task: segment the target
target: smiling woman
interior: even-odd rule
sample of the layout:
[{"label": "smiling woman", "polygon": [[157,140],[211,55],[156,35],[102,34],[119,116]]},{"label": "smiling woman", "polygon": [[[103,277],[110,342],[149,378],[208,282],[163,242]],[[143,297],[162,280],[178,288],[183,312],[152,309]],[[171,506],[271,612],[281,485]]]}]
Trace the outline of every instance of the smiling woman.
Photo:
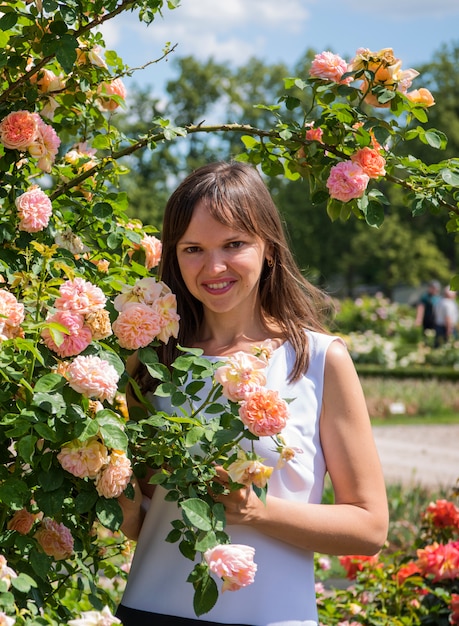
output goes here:
[{"label": "smiling woman", "polygon": [[[211,163],[191,173],[173,193],[166,206],[162,239],[161,279],[176,294],[180,325],[177,336],[156,348],[160,362],[171,367],[180,346],[201,351],[206,360],[226,362],[215,376],[230,401],[239,405],[239,419],[253,436],[228,443],[240,448],[237,460],[216,466],[210,496],[224,507],[224,516],[231,543],[221,543],[222,533],[217,531],[203,558],[212,573],[220,577],[220,594],[204,612],[194,596],[192,584],[198,590],[205,564],[196,559],[192,576],[187,575],[189,565],[168,537],[179,507],[156,479],[152,485],[142,479],[134,481],[135,499],[121,495],[125,533],[138,541],[126,589],[117,614],[125,626],[180,624],[230,624],[242,626],[318,626],[314,584],[314,551],[335,554],[375,554],[385,540],[388,526],[385,487],[362,390],[350,357],[341,339],[326,332],[323,313],[329,309],[328,297],[303,278],[287,246],[277,210],[258,171],[244,163]],[[177,414],[170,398],[165,397],[135,354],[128,367],[138,387],[158,414]],[[206,385],[194,390],[192,415],[196,415],[210,393]],[[334,488],[335,504],[321,504],[326,472]],[[260,498],[259,487],[269,479],[267,496]],[[129,406],[134,407],[142,397],[129,394]],[[204,622],[194,616],[207,612]],[[202,424],[211,419],[202,411]],[[282,562],[282,578],[275,570]]]}]

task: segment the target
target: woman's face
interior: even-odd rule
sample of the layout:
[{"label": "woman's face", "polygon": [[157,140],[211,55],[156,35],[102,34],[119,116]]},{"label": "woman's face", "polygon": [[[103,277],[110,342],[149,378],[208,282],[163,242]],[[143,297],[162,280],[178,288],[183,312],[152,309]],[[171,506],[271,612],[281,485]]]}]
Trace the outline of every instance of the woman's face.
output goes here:
[{"label": "woman's face", "polygon": [[179,267],[185,284],[191,294],[203,304],[205,313],[225,314],[230,313],[237,316],[251,316],[259,305],[258,294],[259,278],[269,249],[266,243],[258,237],[237,229],[224,225],[211,216],[204,202],[198,202],[187,230],[177,244],[176,250]]}]

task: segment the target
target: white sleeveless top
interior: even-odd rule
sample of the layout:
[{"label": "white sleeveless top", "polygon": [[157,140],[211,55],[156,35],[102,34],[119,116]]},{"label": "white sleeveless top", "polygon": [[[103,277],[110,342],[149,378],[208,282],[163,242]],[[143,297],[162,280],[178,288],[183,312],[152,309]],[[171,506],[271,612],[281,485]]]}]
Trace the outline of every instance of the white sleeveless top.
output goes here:
[{"label": "white sleeveless top", "polygon": [[[199,619],[225,624],[243,624],[253,626],[317,626],[313,554],[262,534],[255,529],[244,525],[227,525],[226,530],[233,544],[245,544],[254,547],[257,570],[254,582],[243,589],[221,593],[214,608]],[[307,373],[297,382],[288,385],[287,378],[292,368],[295,356],[292,346],[287,342],[274,351],[268,365],[266,387],[277,390],[282,398],[295,398],[289,405],[289,418],[282,434],[288,446],[301,449],[283,468],[274,470],[268,484],[268,494],[285,499],[313,503],[321,503],[326,467],[320,442],[319,425],[322,403],[325,358],[328,347],[337,337],[308,331],[310,350],[310,363]],[[165,490],[157,486],[141,530],[122,602],[127,607],[168,615],[197,619],[193,609],[193,585],[186,580],[194,564],[180,553],[177,544],[166,543],[165,538],[172,528],[171,521],[182,516],[176,504],[164,500]],[[272,451],[273,443],[271,437],[263,437],[255,443],[255,450],[263,458],[266,465],[275,467],[278,460],[278,453]],[[166,398],[153,398],[159,410],[172,412],[172,407],[165,405]]]}]

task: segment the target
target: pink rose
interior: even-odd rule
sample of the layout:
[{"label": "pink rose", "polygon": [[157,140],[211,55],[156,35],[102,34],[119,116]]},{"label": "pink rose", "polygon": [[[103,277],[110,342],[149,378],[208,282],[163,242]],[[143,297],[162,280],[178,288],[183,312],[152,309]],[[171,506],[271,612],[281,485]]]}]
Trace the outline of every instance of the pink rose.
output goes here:
[{"label": "pink rose", "polygon": [[24,305],[18,302],[14,294],[4,289],[0,289],[0,341],[13,338],[16,336],[21,323],[24,321]]},{"label": "pink rose", "polygon": [[253,547],[235,544],[222,544],[208,550],[204,554],[204,558],[208,565],[211,572],[215,574],[223,580],[222,592],[229,590],[234,591],[253,583],[257,567],[253,560],[255,551]]},{"label": "pink rose", "polygon": [[267,389],[263,388],[259,388],[248,397],[241,405],[239,409],[239,415],[242,421],[249,431],[258,436],[272,436],[278,434],[285,427],[288,417],[288,408],[287,404],[279,395],[277,391]]},{"label": "pink rose", "polygon": [[148,305],[154,305],[158,298],[171,293],[170,289],[163,282],[157,282],[154,277],[149,277],[138,280],[133,286],[127,285],[122,286],[122,293],[115,297],[113,304],[115,309],[119,312],[123,311],[130,304],[142,303]]},{"label": "pink rose", "polygon": [[36,516],[24,508],[16,512],[8,522],[7,525],[8,530],[13,530],[23,535],[28,534],[32,528],[36,518]]},{"label": "pink rose", "polygon": [[162,248],[162,244],[160,240],[153,236],[145,235],[140,243],[140,247],[144,250],[145,254],[145,265],[148,270],[151,270],[159,264],[161,258]]},{"label": "pink rose", "polygon": [[25,150],[35,141],[38,131],[37,121],[34,114],[27,111],[23,110],[9,113],[0,123],[0,141],[7,149]]},{"label": "pink rose", "polygon": [[154,306],[154,309],[160,317],[161,329],[157,336],[158,339],[166,344],[171,336],[177,338],[178,334],[180,317],[176,312],[176,295],[170,293],[157,299]]},{"label": "pink rose", "polygon": [[48,225],[50,216],[52,215],[52,204],[48,196],[40,189],[38,185],[34,185],[27,191],[15,199],[15,203],[20,220],[19,226],[19,230],[25,231],[30,233],[34,233],[42,230]]},{"label": "pink rose", "polygon": [[112,325],[113,332],[116,336],[121,347],[133,350],[147,346],[155,339],[162,329],[161,317],[152,307],[142,303],[127,305],[119,315]]},{"label": "pink rose", "polygon": [[49,326],[44,328],[41,334],[43,340],[46,346],[62,358],[78,355],[89,346],[93,337],[90,329],[84,325],[84,316],[78,313],[71,311],[64,310],[58,311],[46,320],[48,324],[55,323],[63,326],[68,330],[68,334],[60,331],[61,342],[56,344],[56,333],[53,334]]},{"label": "pink rose", "polygon": [[325,51],[315,56],[309,71],[309,75],[314,78],[319,78],[325,80],[329,80],[338,83],[348,83],[352,81],[352,76],[342,80],[342,75],[348,71],[348,64],[340,56],[328,51]]},{"label": "pink rose", "polygon": [[55,302],[55,307],[60,310],[67,310],[80,313],[84,315],[103,308],[106,301],[106,297],[100,288],[87,281],[82,278],[77,278],[64,282],[59,289],[60,295]]},{"label": "pink rose", "polygon": [[124,452],[114,450],[111,454],[109,462],[96,477],[96,490],[101,497],[110,498],[115,498],[121,495],[129,483],[132,474],[132,470],[130,461]]},{"label": "pink rose", "polygon": [[359,150],[351,156],[351,161],[352,161],[360,165],[364,172],[371,178],[377,178],[386,174],[385,167],[386,161],[379,151],[373,148],[367,146]]},{"label": "pink rose", "polygon": [[434,542],[423,549],[418,549],[417,552],[418,559],[416,563],[420,570],[423,576],[432,576],[432,581],[436,582],[449,579],[454,580],[459,577],[459,541],[451,541],[445,544],[438,544],[438,542]]},{"label": "pink rose", "polygon": [[121,621],[112,614],[108,606],[106,606],[100,611],[85,611],[81,613],[81,618],[68,621],[68,626],[111,626],[115,624],[121,624]]},{"label": "pink rose", "polygon": [[52,556],[56,560],[61,560],[70,557],[73,551],[73,538],[69,529],[63,523],[58,523],[50,518],[44,518],[39,529],[37,531],[34,536],[43,550],[48,556]]},{"label": "pink rose", "polygon": [[81,355],[76,357],[67,369],[67,377],[70,386],[76,391],[90,398],[96,399],[101,401],[108,400],[112,402],[116,394],[119,377],[114,367],[106,361],[96,356],[83,356]]},{"label": "pink rose", "polygon": [[38,159],[38,167],[43,171],[49,173],[54,162],[61,142],[53,127],[45,123],[38,114],[34,114],[37,124],[37,135],[35,141],[28,146],[28,150],[31,156]]},{"label": "pink rose", "polygon": [[316,141],[320,143],[323,143],[322,139],[323,135],[323,131],[320,127],[316,128],[313,128],[313,123],[312,123],[310,128],[306,131],[306,140],[311,141]]},{"label": "pink rose", "polygon": [[12,568],[8,566],[6,558],[2,555],[0,555],[0,580],[6,584],[7,591],[11,584],[11,578],[17,578],[17,574]]},{"label": "pink rose", "polygon": [[341,201],[346,202],[354,198],[360,198],[364,193],[369,181],[369,177],[364,171],[360,165],[351,161],[342,161],[335,165],[331,168],[329,177],[326,184],[331,197]]},{"label": "pink rose", "polygon": [[119,102],[115,99],[114,99],[109,96],[116,96],[124,100],[125,100],[127,93],[126,89],[120,77],[110,82],[104,82],[99,85],[98,90],[100,107],[106,111],[112,111],[119,107]]},{"label": "pink rose", "polygon": [[253,355],[239,351],[231,356],[228,360],[226,365],[219,367],[215,373],[215,380],[223,386],[223,393],[230,401],[237,402],[244,400],[259,387],[266,383],[266,361]]},{"label": "pink rose", "polygon": [[109,461],[109,456],[106,448],[97,438],[91,438],[84,442],[75,441],[63,447],[57,456],[57,458],[64,470],[79,478],[95,478],[100,471]]}]

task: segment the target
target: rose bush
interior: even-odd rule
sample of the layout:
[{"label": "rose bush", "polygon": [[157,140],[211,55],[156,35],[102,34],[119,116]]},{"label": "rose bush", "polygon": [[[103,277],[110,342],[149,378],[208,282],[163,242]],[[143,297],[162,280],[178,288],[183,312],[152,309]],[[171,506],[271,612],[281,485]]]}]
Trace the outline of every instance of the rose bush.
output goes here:
[{"label": "rose bush", "polygon": [[[404,71],[392,52],[360,50],[350,64],[330,53],[320,54],[311,67],[311,77],[285,79],[286,93],[280,104],[262,104],[268,114],[265,129],[234,125],[176,127],[168,119],[155,119],[150,132],[133,141],[116,128],[116,113],[128,97],[121,78],[130,71],[114,51],[106,51],[98,26],[123,11],[136,11],[143,22],[151,23],[163,6],[162,0],[77,0],[73,2],[12,0],[0,3],[0,168],[2,183],[0,190],[0,456],[0,538],[0,616],[5,624],[116,623],[107,605],[113,603],[99,576],[114,577],[113,558],[128,549],[122,539],[106,549],[101,528],[116,534],[121,524],[121,510],[115,499],[123,489],[129,496],[131,471],[141,474],[148,464],[161,469],[154,477],[180,505],[182,517],[172,529],[169,540],[180,541],[182,552],[191,558],[226,542],[223,507],[209,500],[208,486],[216,475],[212,463],[221,462],[245,484],[251,481],[262,497],[271,471],[249,450],[242,456],[234,442],[257,437],[244,427],[241,416],[258,425],[254,433],[273,435],[279,454],[278,471],[296,452],[278,435],[287,413],[283,401],[261,391],[260,380],[251,380],[248,386],[256,395],[225,401],[219,382],[212,383],[209,397],[194,411],[180,410],[215,373],[215,366],[195,352],[184,352],[170,372],[160,365],[151,342],[168,340],[177,329],[174,295],[149,275],[159,261],[160,245],[156,228],[127,217],[128,198],[117,190],[119,177],[129,172],[121,158],[141,149],[154,149],[156,143],[200,132],[235,132],[243,134],[244,152],[240,158],[258,164],[267,175],[310,176],[314,201],[327,197],[330,217],[348,218],[353,212],[373,226],[382,223],[385,199],[376,184],[382,178],[405,189],[414,213],[422,213],[432,206],[447,211],[449,231],[459,230],[456,189],[459,183],[457,160],[428,165],[395,154],[397,143],[419,140],[440,149],[447,139],[435,130],[423,128],[434,97],[422,89],[408,91],[415,70]],[[128,422],[123,395],[128,378],[123,362],[136,347],[145,366],[158,381],[157,392],[170,397],[177,415],[155,413]],[[205,612],[216,598],[214,585],[206,598],[202,590],[209,585],[209,565],[204,561],[193,571],[197,613]],[[299,112],[298,121],[283,121],[281,106]],[[200,441],[205,459],[197,462],[189,450]],[[282,419],[273,424],[268,411],[282,407]],[[311,93],[313,105],[304,112],[302,95]],[[251,577],[231,578],[229,586],[246,584]],[[202,420],[200,410],[213,418]]]}]

